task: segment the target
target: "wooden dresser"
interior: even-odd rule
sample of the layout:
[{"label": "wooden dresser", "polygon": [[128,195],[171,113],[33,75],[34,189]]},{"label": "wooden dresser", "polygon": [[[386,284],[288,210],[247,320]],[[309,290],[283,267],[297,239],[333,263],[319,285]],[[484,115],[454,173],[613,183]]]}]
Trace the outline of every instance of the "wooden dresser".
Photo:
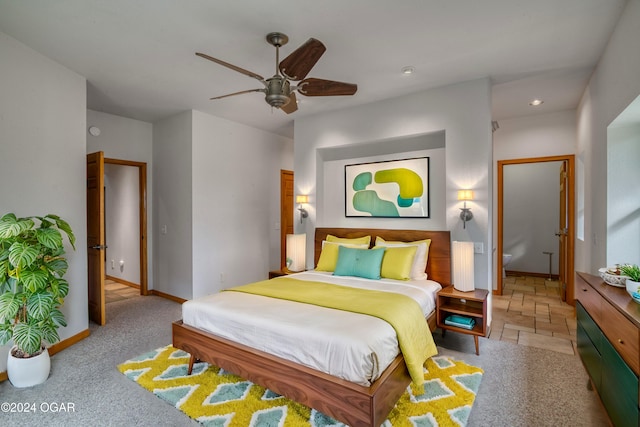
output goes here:
[{"label": "wooden dresser", "polygon": [[639,384],[640,366],[640,304],[635,303],[623,288],[619,288],[608,285],[599,277],[584,273],[576,273],[575,289],[577,322],[577,338],[578,352],[589,375],[614,425],[638,427],[640,418]]}]

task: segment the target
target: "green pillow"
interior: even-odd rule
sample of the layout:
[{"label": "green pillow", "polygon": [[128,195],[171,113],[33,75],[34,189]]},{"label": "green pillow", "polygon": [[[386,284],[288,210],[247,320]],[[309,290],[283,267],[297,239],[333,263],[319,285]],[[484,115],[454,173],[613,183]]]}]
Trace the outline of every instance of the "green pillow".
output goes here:
[{"label": "green pillow", "polygon": [[[398,280],[409,280],[411,277],[412,267],[415,255],[418,249],[417,245],[413,246],[395,246],[386,247],[386,251],[382,260],[381,271],[381,277]],[[377,248],[385,248],[383,247],[374,247]]]},{"label": "green pillow", "polygon": [[357,248],[362,248],[367,249],[369,244],[356,244],[334,243],[326,241],[323,241],[322,250],[315,270],[321,271],[334,272],[338,258],[338,250],[340,246],[350,247]]},{"label": "green pillow", "polygon": [[368,249],[359,249],[340,246],[338,249],[338,258],[334,272],[335,276],[352,276],[378,280],[381,278],[381,267],[382,261],[386,248]]}]

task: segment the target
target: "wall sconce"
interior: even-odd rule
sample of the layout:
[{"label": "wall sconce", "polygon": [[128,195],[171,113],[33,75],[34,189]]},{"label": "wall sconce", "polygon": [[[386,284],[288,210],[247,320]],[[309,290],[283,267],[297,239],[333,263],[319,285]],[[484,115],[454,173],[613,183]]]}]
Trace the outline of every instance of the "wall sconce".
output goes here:
[{"label": "wall sconce", "polygon": [[308,210],[304,209],[302,205],[308,203],[308,195],[296,195],[296,204],[298,204],[298,208],[297,208],[300,212],[300,223],[304,222],[303,221],[303,218],[307,218],[308,216]]},{"label": "wall sconce", "polygon": [[452,241],[453,282],[454,288],[463,292],[474,291],[474,242],[466,242]]},{"label": "wall sconce", "polygon": [[286,270],[293,272],[297,272],[304,271],[306,266],[306,233],[301,234],[286,234]]},{"label": "wall sconce", "polygon": [[458,190],[457,197],[458,200],[464,200],[464,207],[459,209],[461,209],[460,218],[463,222],[463,228],[466,228],[466,222],[472,219],[473,215],[470,208],[467,208],[466,201],[472,201],[474,197],[474,194],[472,190]]}]

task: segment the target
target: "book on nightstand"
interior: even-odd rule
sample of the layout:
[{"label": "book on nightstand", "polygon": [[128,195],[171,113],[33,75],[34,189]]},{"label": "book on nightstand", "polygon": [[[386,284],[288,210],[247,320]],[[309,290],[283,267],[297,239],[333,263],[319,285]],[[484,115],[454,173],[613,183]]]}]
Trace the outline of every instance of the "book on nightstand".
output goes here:
[{"label": "book on nightstand", "polygon": [[469,317],[457,315],[451,315],[444,319],[446,320],[443,322],[447,325],[461,328],[471,330],[475,325],[475,319]]}]

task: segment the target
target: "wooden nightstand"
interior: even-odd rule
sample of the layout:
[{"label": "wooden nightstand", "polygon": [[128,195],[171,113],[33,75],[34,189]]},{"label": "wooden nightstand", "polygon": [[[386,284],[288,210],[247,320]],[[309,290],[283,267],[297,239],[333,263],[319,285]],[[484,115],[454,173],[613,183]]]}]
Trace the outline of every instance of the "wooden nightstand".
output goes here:
[{"label": "wooden nightstand", "polygon": [[269,271],[269,279],[273,279],[274,278],[284,276],[290,273],[282,270],[271,270],[273,271]]},{"label": "wooden nightstand", "polygon": [[[473,291],[465,292],[457,291],[452,285],[444,288],[437,293],[436,306],[436,314],[437,326],[441,328],[444,336],[446,330],[449,330],[465,334],[473,335],[475,344],[476,354],[479,355],[479,347],[478,336],[486,337],[487,333],[487,304],[488,290],[481,289],[477,289]],[[445,320],[450,314],[455,314],[473,318],[476,322],[472,330],[445,324]]]}]

